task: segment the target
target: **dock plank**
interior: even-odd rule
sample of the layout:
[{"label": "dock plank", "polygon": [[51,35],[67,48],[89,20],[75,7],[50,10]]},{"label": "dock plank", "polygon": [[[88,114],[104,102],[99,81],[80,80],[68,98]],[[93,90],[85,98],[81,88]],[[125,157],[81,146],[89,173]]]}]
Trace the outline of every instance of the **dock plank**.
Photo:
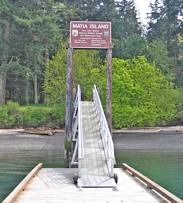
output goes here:
[{"label": "dock plank", "polygon": [[27,203],[31,202],[38,203],[56,203],[60,202],[67,203],[103,203],[130,203],[134,202],[139,203],[148,203],[167,202],[155,193],[153,191],[149,190],[142,184],[132,177],[126,173],[121,169],[115,169],[115,173],[117,173],[119,178],[118,187],[117,185],[118,191],[116,191],[112,188],[85,188],[79,189],[72,183],[72,179],[73,175],[77,173],[77,169],[60,168],[58,169],[47,168],[43,168],[32,180],[24,191],[23,190],[17,199],[15,203]]}]

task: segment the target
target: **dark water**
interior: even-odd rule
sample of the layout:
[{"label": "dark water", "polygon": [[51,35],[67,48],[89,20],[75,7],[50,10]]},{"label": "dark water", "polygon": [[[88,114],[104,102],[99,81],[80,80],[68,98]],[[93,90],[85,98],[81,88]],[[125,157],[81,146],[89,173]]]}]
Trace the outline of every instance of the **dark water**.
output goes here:
[{"label": "dark water", "polygon": [[120,164],[124,162],[135,168],[137,170],[156,182],[174,194],[182,199],[183,199],[183,152],[161,152],[151,151],[153,152],[147,151],[132,150],[130,151],[125,150],[121,150],[117,152],[116,151],[116,156],[118,164],[118,167],[120,167]]},{"label": "dark water", "polygon": [[1,154],[0,155],[0,203],[5,198],[26,175],[32,168],[40,162],[44,164],[44,167],[64,167],[64,162],[63,151],[54,150],[48,151],[31,151],[33,150],[29,151],[25,150],[27,151],[13,151]]},{"label": "dark water", "polygon": [[[118,164],[118,168],[124,162],[130,165],[152,179],[176,195],[183,199],[183,153],[179,152],[154,152],[134,150],[121,150],[116,152],[116,156]],[[42,151],[31,151],[24,150],[26,151],[14,152],[13,151],[1,154],[0,157],[0,201],[2,201],[8,194],[36,164],[40,162],[44,163],[44,167],[63,167],[64,165],[63,151],[58,150]]]}]

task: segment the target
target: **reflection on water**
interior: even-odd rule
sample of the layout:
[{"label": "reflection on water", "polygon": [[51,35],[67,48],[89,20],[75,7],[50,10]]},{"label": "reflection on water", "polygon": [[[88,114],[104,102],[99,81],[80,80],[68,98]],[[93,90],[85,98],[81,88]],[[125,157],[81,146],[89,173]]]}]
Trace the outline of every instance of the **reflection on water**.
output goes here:
[{"label": "reflection on water", "polygon": [[116,156],[118,165],[120,168],[120,164],[125,162],[126,163],[133,167],[168,190],[182,199],[183,199],[183,152],[160,152],[152,151],[154,152],[131,150],[132,151],[125,150],[121,150],[116,152]]},{"label": "reflection on water", "polygon": [[0,155],[0,203],[6,197],[25,176],[35,165],[41,162],[44,164],[44,167],[63,167],[64,165],[64,155],[63,150],[61,151],[56,150],[48,151],[38,151],[32,150],[34,151],[29,151],[25,151],[13,152],[13,151],[1,154]]}]

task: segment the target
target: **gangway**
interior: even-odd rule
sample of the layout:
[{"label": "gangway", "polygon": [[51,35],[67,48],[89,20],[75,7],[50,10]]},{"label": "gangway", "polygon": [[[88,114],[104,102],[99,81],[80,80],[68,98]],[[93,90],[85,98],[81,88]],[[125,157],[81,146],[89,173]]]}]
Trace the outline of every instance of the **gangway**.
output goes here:
[{"label": "gangway", "polygon": [[81,101],[81,92],[79,84],[78,86],[76,97],[74,102],[73,125],[72,132],[73,150],[73,154],[71,162],[71,166],[78,166],[78,174],[74,178],[74,182],[80,187],[115,187],[117,182],[117,174],[114,174],[113,170],[115,162],[114,148],[112,139],[105,116],[100,99],[96,86],[94,84],[93,91],[93,101]]}]

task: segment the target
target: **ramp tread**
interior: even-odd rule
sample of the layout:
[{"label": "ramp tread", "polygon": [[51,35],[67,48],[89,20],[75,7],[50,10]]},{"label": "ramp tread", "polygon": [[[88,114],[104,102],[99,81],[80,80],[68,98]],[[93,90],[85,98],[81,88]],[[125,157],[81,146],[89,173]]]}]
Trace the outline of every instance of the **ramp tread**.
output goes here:
[{"label": "ramp tread", "polygon": [[83,125],[84,147],[85,158],[79,161],[79,166],[80,174],[82,174],[80,179],[79,181],[80,185],[87,186],[92,185],[90,186],[99,185],[105,185],[105,181],[111,179],[111,180],[107,182],[113,185],[114,185],[114,179],[109,178],[109,174],[106,161],[102,140],[100,133],[100,129],[99,122],[96,112],[95,107],[93,102],[82,102],[82,121]]}]

